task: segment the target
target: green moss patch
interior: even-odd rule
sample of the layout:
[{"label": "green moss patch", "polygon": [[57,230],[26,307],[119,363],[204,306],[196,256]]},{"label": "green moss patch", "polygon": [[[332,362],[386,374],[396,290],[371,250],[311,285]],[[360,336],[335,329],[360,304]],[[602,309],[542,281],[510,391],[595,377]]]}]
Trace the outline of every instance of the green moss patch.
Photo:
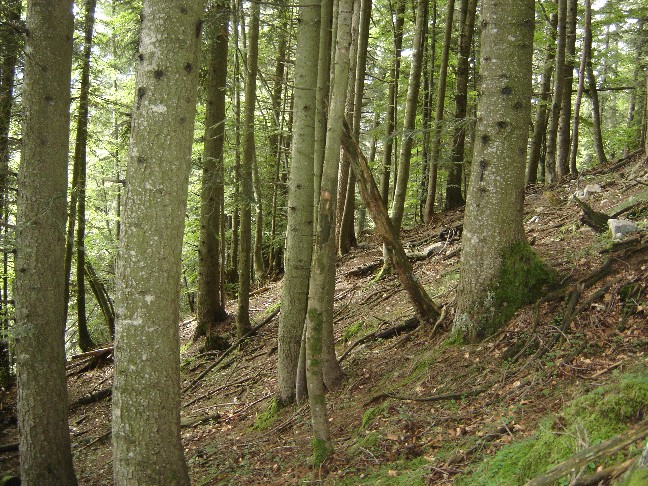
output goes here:
[{"label": "green moss patch", "polygon": [[[617,382],[594,390],[572,402],[558,415],[548,417],[541,422],[538,432],[531,438],[506,446],[494,456],[484,461],[470,474],[457,478],[456,485],[500,485],[523,484],[529,480],[544,473],[549,469],[570,457],[586,444],[594,445],[610,438],[624,431],[630,425],[648,412],[648,375],[643,373],[627,375]],[[619,456],[607,459],[611,463],[616,463],[621,458]]]},{"label": "green moss patch", "polygon": [[273,399],[265,411],[257,415],[254,424],[250,427],[254,430],[260,430],[258,431],[266,430],[276,421],[280,407],[279,400]]}]

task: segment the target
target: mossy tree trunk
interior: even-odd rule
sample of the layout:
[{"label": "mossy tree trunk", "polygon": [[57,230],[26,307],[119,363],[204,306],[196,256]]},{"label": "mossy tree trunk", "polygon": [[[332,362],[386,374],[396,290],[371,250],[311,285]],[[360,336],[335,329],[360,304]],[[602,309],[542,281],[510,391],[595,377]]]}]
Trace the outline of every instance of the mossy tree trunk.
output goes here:
[{"label": "mossy tree trunk", "polygon": [[65,327],[64,304],[64,273],[70,92],[73,32],[72,0],[29,0],[26,12],[26,53],[22,97],[25,113],[22,130],[22,154],[20,166],[17,212],[15,296],[16,303],[15,346],[17,369],[18,424],[20,437],[20,469],[23,485],[75,485],[76,481],[73,467],[68,424],[68,402],[66,382],[64,337]]},{"label": "mossy tree trunk", "polygon": [[115,484],[155,484],[186,485],[189,480],[180,434],[179,312],[182,245],[195,118],[203,5],[202,1],[188,2],[177,0],[147,0],[143,5],[136,80],[136,93],[133,111],[124,215],[117,268],[115,363],[112,405],[113,472]]},{"label": "mossy tree trunk", "polygon": [[[333,321],[333,301],[335,286],[335,265],[336,241],[335,237],[336,199],[342,125],[338,121],[344,117],[346,91],[349,74],[349,48],[351,41],[351,19],[353,7],[353,0],[341,0],[339,4],[338,25],[331,99],[328,120],[325,153],[317,215],[317,223],[310,280],[307,318],[306,323],[306,362],[307,384],[313,427],[314,460],[318,464],[324,461],[332,449],[326,406],[323,367],[327,358],[324,347],[327,328],[332,337]],[[327,51],[320,55],[330,55]]]},{"label": "mossy tree trunk", "polygon": [[[494,302],[499,290],[502,269],[510,267],[512,273],[525,272],[525,263],[536,264],[529,246],[527,252],[523,224],[524,176],[530,111],[534,18],[534,0],[523,0],[503,4],[496,0],[484,0],[482,15],[481,77],[476,139],[462,241],[462,255],[457,310],[453,325],[453,334],[460,339],[474,340],[493,332],[499,323],[498,306],[502,303]],[[519,264],[506,262],[506,258],[520,260]],[[516,249],[520,249],[507,257],[506,251]],[[529,289],[515,289],[523,293]]]},{"label": "mossy tree trunk", "polygon": [[293,115],[292,166],[288,183],[288,208],[286,241],[285,274],[282,292],[282,309],[278,335],[278,385],[279,401],[283,404],[294,402],[297,370],[308,299],[308,292],[313,244],[313,203],[316,89],[318,76],[318,63],[313,62],[319,55],[320,18],[321,8],[320,1],[301,0],[300,4],[294,79],[295,87]]}]

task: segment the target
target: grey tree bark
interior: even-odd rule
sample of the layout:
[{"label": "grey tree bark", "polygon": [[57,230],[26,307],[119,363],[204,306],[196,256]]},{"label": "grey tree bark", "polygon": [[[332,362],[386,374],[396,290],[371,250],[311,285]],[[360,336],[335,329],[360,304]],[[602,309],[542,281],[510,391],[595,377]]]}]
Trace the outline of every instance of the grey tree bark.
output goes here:
[{"label": "grey tree bark", "polygon": [[448,0],[444,38],[444,42],[440,64],[435,117],[431,142],[427,196],[424,211],[424,221],[430,224],[434,211],[434,205],[436,197],[438,166],[441,145],[442,129],[442,125],[444,114],[445,100],[449,54],[452,34],[454,10],[454,0]]},{"label": "grey tree bark", "polygon": [[570,130],[571,126],[572,104],[572,92],[573,78],[576,35],[577,13],[578,7],[577,0],[567,0],[567,23],[565,49],[564,85],[561,103],[559,126],[558,131],[556,168],[558,180],[570,174],[569,158],[571,139]]},{"label": "grey tree bark", "polygon": [[278,399],[283,405],[294,402],[298,360],[307,307],[308,292],[313,244],[313,207],[315,116],[318,64],[313,62],[319,55],[321,1],[300,0],[298,32],[296,44],[303,47],[296,50],[294,79],[295,87],[293,117],[292,166],[288,183],[288,206],[285,267],[285,273],[282,291],[282,309],[278,335]]},{"label": "grey tree bark", "polygon": [[218,346],[217,324],[225,319],[227,314],[222,304],[220,245],[221,214],[224,198],[223,174],[224,170],[223,153],[225,130],[227,62],[228,56],[228,6],[225,1],[214,2],[208,13],[208,37],[209,54],[206,102],[205,129],[203,155],[203,169],[201,195],[200,232],[198,252],[198,276],[196,300],[197,334],[207,336],[206,349],[213,349]]},{"label": "grey tree bark", "polygon": [[[317,215],[317,224],[310,281],[307,318],[306,323],[306,366],[308,391],[313,427],[314,460],[317,465],[323,462],[332,451],[333,445],[331,441],[325,397],[323,362],[326,358],[326,347],[325,336],[327,326],[332,332],[333,324],[333,301],[335,286],[335,256],[336,250],[335,227],[338,174],[342,125],[338,121],[344,117],[345,99],[349,74],[349,48],[351,41],[351,20],[354,0],[340,0],[337,20],[338,24],[333,78],[327,130],[325,153]],[[319,54],[329,56],[328,51]]]},{"label": "grey tree bark", "polygon": [[115,363],[112,405],[113,474],[115,484],[153,484],[186,485],[189,479],[180,436],[179,311],[182,244],[191,158],[199,67],[200,42],[204,2],[173,0],[146,0],[143,5],[136,80],[136,93],[133,110],[124,214],[117,269]]},{"label": "grey tree bark", "polygon": [[503,4],[497,0],[484,0],[482,14],[482,35],[480,69],[481,78],[474,162],[469,188],[462,240],[462,257],[457,309],[453,325],[453,333],[457,338],[470,340],[483,337],[492,331],[497,321],[493,315],[498,311],[495,299],[500,274],[506,254],[514,245],[524,243],[525,239],[522,221],[524,193],[524,175],[530,111],[534,18],[534,0],[522,0]]},{"label": "grey tree bark", "polygon": [[17,369],[18,424],[20,437],[20,467],[22,483],[27,485],[76,484],[70,445],[64,345],[65,318],[64,313],[64,272],[70,92],[73,29],[72,0],[29,0],[26,11],[26,52],[22,98],[25,113],[22,130],[22,154],[20,166],[17,214],[15,292],[16,307],[15,346]]},{"label": "grey tree bark", "polygon": [[247,51],[247,71],[245,87],[245,108],[243,126],[243,155],[241,167],[241,190],[239,203],[240,221],[240,242],[238,268],[238,306],[236,322],[237,334],[240,338],[251,330],[249,311],[249,298],[251,279],[252,252],[251,207],[254,200],[253,175],[253,170],[255,154],[255,126],[256,82],[258,71],[258,55],[260,12],[260,6],[258,0],[252,0],[250,10],[250,20]]}]

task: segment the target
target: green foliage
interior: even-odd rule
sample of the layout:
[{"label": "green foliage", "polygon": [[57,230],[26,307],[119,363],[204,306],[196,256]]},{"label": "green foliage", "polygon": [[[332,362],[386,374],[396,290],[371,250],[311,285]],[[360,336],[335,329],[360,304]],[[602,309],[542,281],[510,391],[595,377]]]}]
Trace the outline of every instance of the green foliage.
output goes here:
[{"label": "green foliage", "polygon": [[257,415],[254,424],[250,427],[254,430],[262,431],[266,430],[276,421],[280,407],[279,400],[273,399],[270,403],[265,411]]},{"label": "green foliage", "polygon": [[426,479],[430,472],[428,462],[425,458],[420,457],[410,460],[400,460],[384,464],[377,470],[361,478],[357,477],[348,477],[342,480],[339,484],[344,485],[356,485],[360,484],[373,485],[382,484],[410,486],[411,485],[423,485],[427,484]]},{"label": "green foliage", "polygon": [[348,341],[359,334],[361,332],[363,325],[363,321],[359,321],[346,327],[343,332],[343,340]]},{"label": "green foliage", "polygon": [[366,410],[363,415],[361,425],[361,429],[365,429],[371,425],[376,419],[378,417],[385,411],[385,405],[380,406],[372,407]]},{"label": "green foliage", "polygon": [[615,383],[598,388],[575,400],[558,415],[545,418],[540,424],[538,432],[531,438],[506,446],[494,456],[481,463],[471,474],[462,476],[457,480],[456,485],[498,485],[521,484],[534,477],[539,475],[577,452],[579,440],[584,440],[590,445],[596,444],[624,431],[628,425],[648,411],[648,377],[643,373],[627,375]]},{"label": "green foliage", "polygon": [[648,484],[648,470],[644,469],[634,469],[630,474],[627,479],[621,481],[620,486],[643,486]]}]

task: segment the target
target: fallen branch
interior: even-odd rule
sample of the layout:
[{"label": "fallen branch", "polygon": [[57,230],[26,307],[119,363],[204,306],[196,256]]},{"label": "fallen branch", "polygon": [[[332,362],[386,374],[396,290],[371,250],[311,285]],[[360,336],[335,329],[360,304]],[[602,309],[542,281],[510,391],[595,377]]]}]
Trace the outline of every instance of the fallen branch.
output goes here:
[{"label": "fallen branch", "polygon": [[586,464],[607,456],[613,455],[634,443],[648,437],[648,419],[640,422],[626,431],[613,437],[606,441],[582,450],[560,464],[556,466],[543,475],[533,479],[525,484],[527,486],[538,486],[554,484],[561,477],[574,471]]},{"label": "fallen branch", "polygon": [[213,363],[188,385],[181,392],[185,393],[195,387],[197,383],[201,380],[219,364],[241,344],[256,333],[275,318],[280,312],[280,307],[278,307],[264,318],[260,323],[239,339],[226,350],[223,353],[218,360]]},{"label": "fallen branch", "polygon": [[460,399],[467,397],[477,396],[489,390],[491,385],[466,391],[425,397],[413,397],[401,396],[389,393],[382,393],[370,399],[365,405],[366,406],[376,402],[377,401],[386,398],[390,398],[403,401],[426,402],[426,403],[440,401]]},{"label": "fallen branch", "polygon": [[70,357],[70,360],[74,361],[77,360],[89,357],[99,356],[102,355],[111,353],[115,347],[111,346],[105,348],[97,349],[79,354]]},{"label": "fallen branch", "polygon": [[606,468],[591,475],[580,478],[570,483],[570,486],[594,486],[598,485],[603,481],[607,483],[612,480],[617,478],[627,471],[636,461],[637,459],[636,455],[622,463]]},{"label": "fallen branch", "polygon": [[594,210],[586,203],[580,200],[578,197],[574,196],[573,198],[583,211],[583,215],[581,218],[581,222],[595,230],[597,233],[602,233],[608,230],[607,221],[611,218],[607,214]]},{"label": "fallen branch", "polygon": [[70,405],[70,411],[80,406],[101,401],[111,396],[112,392],[112,384],[111,386],[90,394],[82,397]]},{"label": "fallen branch", "polygon": [[412,318],[402,323],[384,330],[376,331],[365,336],[356,341],[342,354],[338,360],[338,363],[341,363],[353,349],[362,344],[379,339],[387,339],[399,335],[404,332],[408,332],[414,330],[419,326],[419,322],[417,318]]}]

